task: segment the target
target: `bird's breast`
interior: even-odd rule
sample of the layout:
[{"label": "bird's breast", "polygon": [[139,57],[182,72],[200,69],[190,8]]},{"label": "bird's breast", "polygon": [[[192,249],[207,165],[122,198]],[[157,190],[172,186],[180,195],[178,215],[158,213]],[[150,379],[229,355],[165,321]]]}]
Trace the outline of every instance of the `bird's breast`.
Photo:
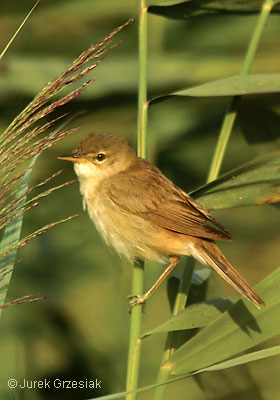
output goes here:
[{"label": "bird's breast", "polygon": [[102,191],[100,187],[94,187],[94,185],[87,185],[81,184],[81,191],[89,216],[94,223],[97,229],[107,244],[114,248],[117,252],[131,260],[134,259],[133,242],[127,233],[127,221],[109,201]]}]

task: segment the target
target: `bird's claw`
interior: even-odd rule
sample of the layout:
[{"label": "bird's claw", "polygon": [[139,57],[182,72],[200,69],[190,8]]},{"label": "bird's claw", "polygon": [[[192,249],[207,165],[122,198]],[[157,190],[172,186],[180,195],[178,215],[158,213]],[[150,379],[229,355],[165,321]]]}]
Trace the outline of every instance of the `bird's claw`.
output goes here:
[{"label": "bird's claw", "polygon": [[132,308],[138,305],[141,305],[142,307],[142,312],[146,311],[145,310],[145,304],[148,298],[145,294],[143,295],[130,295],[126,297],[129,299],[134,299],[129,302],[129,312],[131,312]]}]

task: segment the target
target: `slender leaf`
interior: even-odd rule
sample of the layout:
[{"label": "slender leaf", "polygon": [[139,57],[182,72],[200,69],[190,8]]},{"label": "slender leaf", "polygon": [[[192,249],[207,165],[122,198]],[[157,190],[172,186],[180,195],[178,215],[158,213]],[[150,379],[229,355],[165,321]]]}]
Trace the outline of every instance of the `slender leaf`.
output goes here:
[{"label": "slender leaf", "polygon": [[163,323],[142,335],[142,338],[146,337],[152,334],[163,332],[174,331],[204,327],[217,318],[230,307],[233,303],[237,301],[236,297],[231,298],[219,298],[211,300],[197,304],[190,305],[184,310],[180,312]]},{"label": "slender leaf", "polygon": [[[12,273],[12,269],[13,269],[17,252],[17,249],[14,249],[5,256],[0,260],[0,272],[1,276],[0,285],[0,307],[4,304]],[[7,252],[11,247],[15,247],[19,240],[22,226],[23,214],[16,218],[6,227],[2,240],[0,244],[0,254]],[[17,193],[17,198],[20,198],[22,196],[21,204],[23,208],[26,200],[26,196],[23,196],[27,189],[32,169],[39,155],[34,156],[31,162],[29,167],[23,177],[21,185]],[[0,317],[1,315],[2,309],[0,309]]]},{"label": "slender leaf", "polygon": [[25,24],[32,13],[37,6],[40,1],[41,0],[38,0],[27,15],[19,26],[18,28],[7,44],[3,50],[0,54],[0,59],[1,61],[8,49],[11,45],[22,28]]},{"label": "slender leaf", "polygon": [[[275,346],[267,349],[262,350],[250,353],[233,359],[222,363],[216,364],[207,368],[202,369],[189,374],[185,374],[185,375],[168,380],[159,384],[155,384],[142,387],[132,392],[122,392],[116,393],[109,395],[98,397],[98,399],[103,400],[114,400],[124,398],[127,394],[134,393],[139,393],[147,391],[155,388],[160,386],[176,382],[187,378],[191,376],[196,375],[203,372],[209,372],[228,368],[232,367],[246,363],[259,360],[278,355],[280,354],[280,346]],[[89,400],[93,400],[97,398],[93,398]]]},{"label": "slender leaf", "polygon": [[263,156],[227,174],[191,193],[194,198],[198,199],[203,206],[208,209],[222,209],[254,205],[276,203],[280,201],[280,151],[267,155]]},{"label": "slender leaf", "polygon": [[250,354],[243,355],[221,363],[215,364],[212,366],[196,371],[196,374],[204,372],[207,372],[220,370],[233,367],[244,364],[250,362],[259,360],[280,354],[280,346],[275,346],[266,349],[254,352],[248,353]]},{"label": "slender leaf", "polygon": [[219,80],[214,81],[172,93],[171,95],[183,96],[202,97],[247,95],[254,94],[275,93],[280,91],[280,74],[258,74],[243,76],[239,75]]},{"label": "slender leaf", "polygon": [[[173,0],[157,6],[150,6],[148,9],[149,12],[169,18],[176,19],[186,19],[208,15],[225,14],[252,14],[260,12],[264,0],[201,0],[175,1]],[[272,12],[279,13],[280,9],[279,5],[272,8]]]},{"label": "slender leaf", "polygon": [[227,311],[206,327],[173,354],[165,365],[174,374],[183,374],[202,369],[225,360],[251,348],[271,338],[280,333],[280,299],[279,295],[280,275],[280,267],[261,282],[256,288],[256,290],[266,302],[266,307],[259,309],[246,302],[246,307],[243,300],[239,301],[231,307]]}]

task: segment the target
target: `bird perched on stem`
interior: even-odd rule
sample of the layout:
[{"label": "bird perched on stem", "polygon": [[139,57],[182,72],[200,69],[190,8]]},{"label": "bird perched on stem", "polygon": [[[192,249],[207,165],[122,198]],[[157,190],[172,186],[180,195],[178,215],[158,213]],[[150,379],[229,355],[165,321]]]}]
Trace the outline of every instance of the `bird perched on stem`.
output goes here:
[{"label": "bird perched on stem", "polygon": [[143,305],[154,291],[177,264],[181,256],[192,256],[200,262],[210,266],[240,293],[258,307],[265,304],[259,296],[233,267],[216,245],[215,240],[231,240],[230,232],[217,221],[200,205],[181,189],[173,184],[159,169],[144,159],[137,157],[134,150],[121,138],[111,135],[101,135],[91,134],[83,140],[77,148],[70,155],[62,155],[59,159],[73,162],[75,171],[80,181],[80,190],[83,197],[83,204],[87,209],[90,217],[105,240],[112,247],[120,254],[132,261],[136,257],[146,260],[169,264],[157,281],[144,295],[132,294],[130,303],[130,307],[141,304]]}]

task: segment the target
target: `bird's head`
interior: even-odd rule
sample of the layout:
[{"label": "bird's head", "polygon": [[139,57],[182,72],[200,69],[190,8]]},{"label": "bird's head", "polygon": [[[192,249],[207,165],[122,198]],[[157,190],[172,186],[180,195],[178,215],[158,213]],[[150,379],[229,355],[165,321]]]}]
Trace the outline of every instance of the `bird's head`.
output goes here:
[{"label": "bird's head", "polygon": [[91,134],[83,139],[78,147],[70,154],[60,156],[59,159],[73,162],[75,171],[79,179],[97,178],[98,179],[109,176],[127,169],[136,157],[134,150],[128,146],[127,142],[123,139],[112,135],[95,134]]}]

